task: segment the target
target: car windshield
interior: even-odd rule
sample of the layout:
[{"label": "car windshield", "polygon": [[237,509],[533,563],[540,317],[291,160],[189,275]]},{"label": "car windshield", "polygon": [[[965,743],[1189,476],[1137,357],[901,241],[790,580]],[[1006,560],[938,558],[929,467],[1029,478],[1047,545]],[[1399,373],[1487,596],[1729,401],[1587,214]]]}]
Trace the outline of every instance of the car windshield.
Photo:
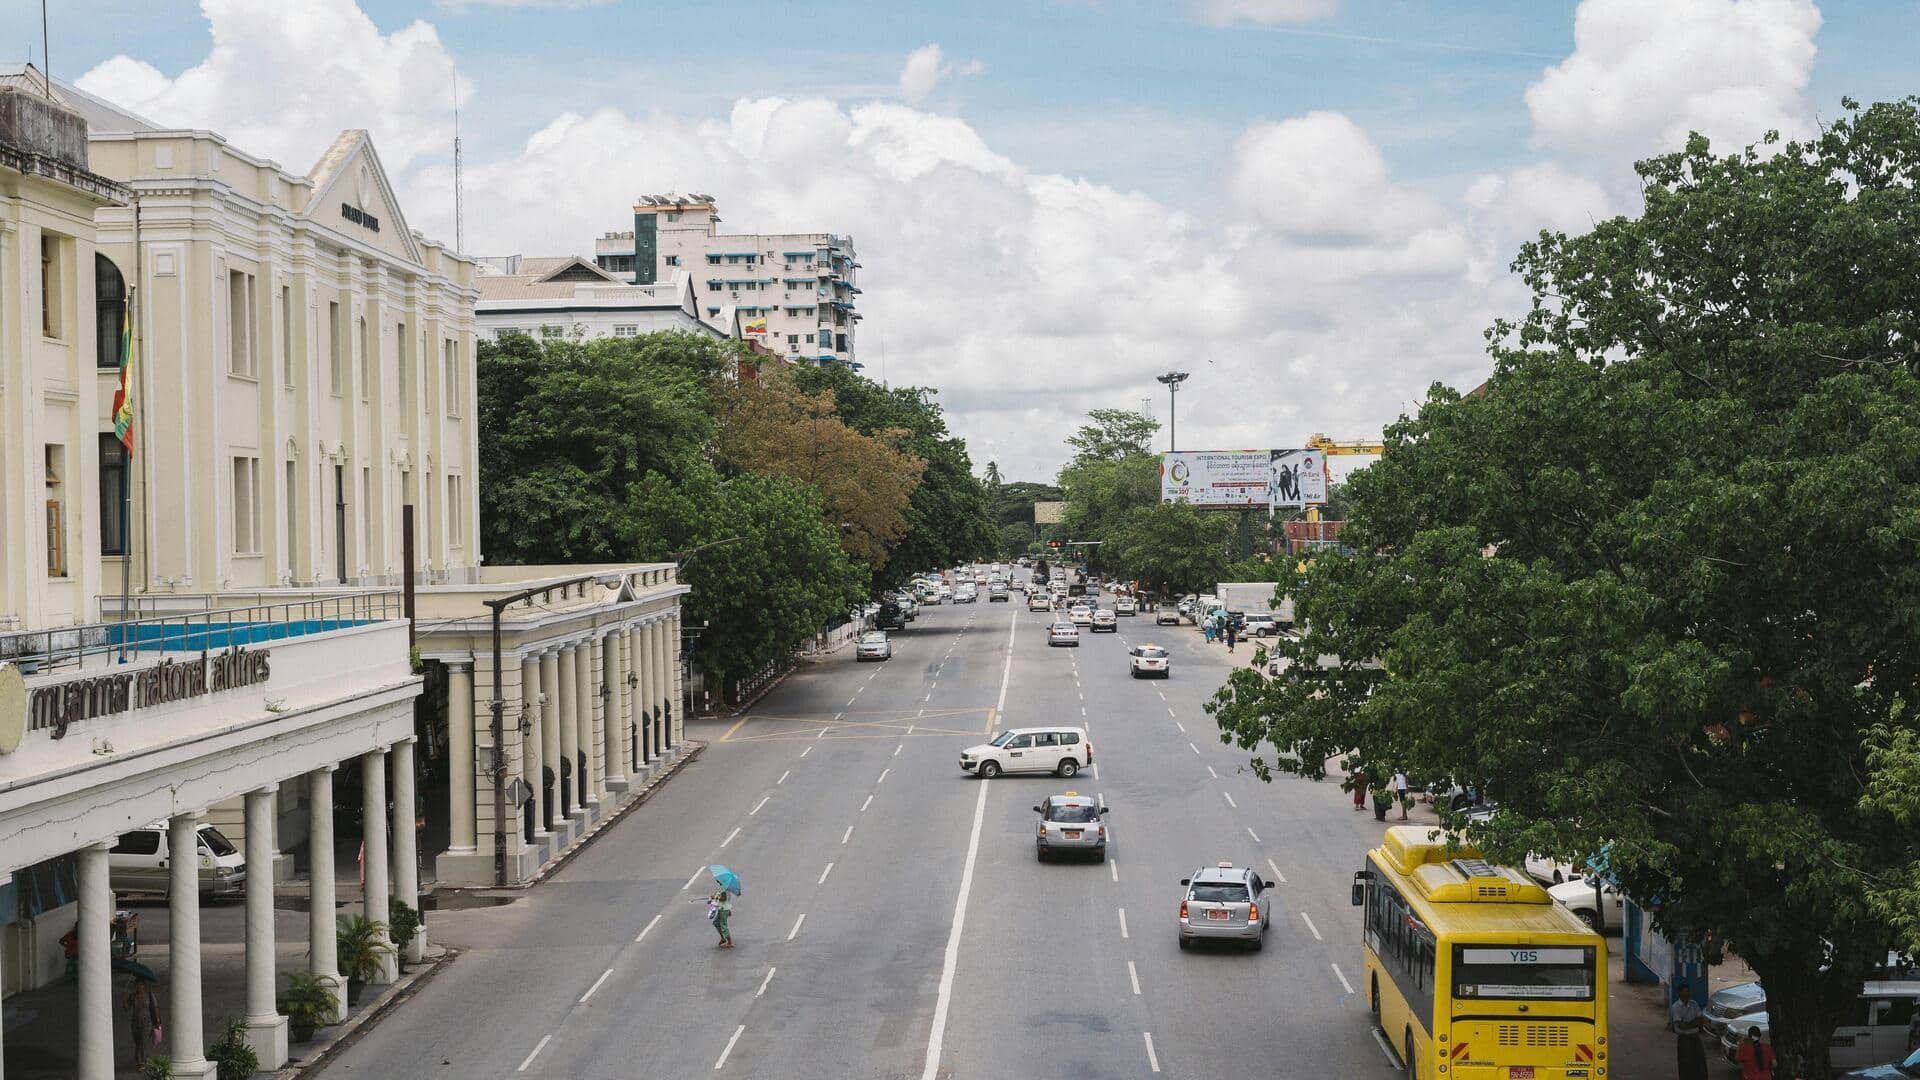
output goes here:
[{"label": "car windshield", "polygon": [[235,854],[237,850],[227,838],[215,828],[205,827],[199,831],[200,842],[212,854],[216,856],[226,856]]},{"label": "car windshield", "polygon": [[1051,808],[1048,819],[1053,822],[1074,823],[1090,823],[1097,820],[1098,816],[1092,804],[1066,804],[1054,803]]},{"label": "car windshield", "polygon": [[1142,646],[1137,651],[1137,655],[1146,658],[1160,658],[1168,655],[1167,651],[1163,648],[1156,646]]},{"label": "car windshield", "polygon": [[1010,731],[1006,731],[995,737],[988,745],[998,748],[1003,747],[1014,738],[1014,733]]},{"label": "car windshield", "polygon": [[1236,883],[1194,883],[1191,887],[1191,900],[1220,903],[1247,903],[1249,898],[1246,886]]}]

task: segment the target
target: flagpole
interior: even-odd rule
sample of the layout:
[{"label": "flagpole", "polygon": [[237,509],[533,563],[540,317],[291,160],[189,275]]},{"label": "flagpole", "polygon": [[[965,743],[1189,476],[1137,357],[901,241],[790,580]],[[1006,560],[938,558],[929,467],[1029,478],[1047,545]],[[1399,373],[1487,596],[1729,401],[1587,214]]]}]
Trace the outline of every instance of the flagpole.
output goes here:
[{"label": "flagpole", "polygon": [[[122,439],[125,450],[125,464],[122,475],[122,494],[123,500],[120,543],[122,551],[122,580],[121,639],[120,662],[126,664],[128,649],[128,623],[131,614],[130,583],[133,554],[131,547],[131,534],[132,493],[134,470],[134,439]],[[137,283],[128,287],[122,337],[122,367],[134,359],[126,354],[134,348],[134,335],[132,330],[137,310],[136,304],[139,287]]]}]

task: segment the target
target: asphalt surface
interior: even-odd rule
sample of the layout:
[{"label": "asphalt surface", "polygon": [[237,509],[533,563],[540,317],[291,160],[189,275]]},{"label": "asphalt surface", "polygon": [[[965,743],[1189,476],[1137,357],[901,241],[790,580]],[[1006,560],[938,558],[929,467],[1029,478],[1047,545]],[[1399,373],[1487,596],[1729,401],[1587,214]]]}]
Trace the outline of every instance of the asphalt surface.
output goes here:
[{"label": "asphalt surface", "polygon": [[[1401,1073],[1373,1033],[1358,983],[1358,920],[1347,899],[1351,874],[1380,833],[1370,814],[1352,814],[1331,784],[1255,778],[1200,708],[1225,676],[1227,657],[1188,627],[1154,627],[1150,616],[1122,618],[1118,634],[1087,634],[1078,649],[1046,646],[1047,613],[1028,612],[1017,594],[1012,602],[924,607],[888,662],[857,664],[849,648],[801,669],[738,721],[689,725],[689,735],[711,745],[688,769],[544,884],[499,907],[436,912],[432,934],[464,953],[405,1006],[329,1063],[327,1077],[497,1076],[850,1078],[1066,1078],[1229,1075],[1367,1080]],[[1225,858],[1277,881],[1275,918],[1264,952],[1176,948],[1178,879]],[[1084,722],[1097,767],[1068,782],[1042,776],[976,781],[958,771],[957,754],[999,727]],[[1111,807],[1108,863],[1041,863],[1034,857],[1032,804],[1066,789],[1100,794]],[[732,918],[736,949],[720,951],[701,902],[710,861],[731,865],[746,883]],[[1170,680],[1131,680],[1126,669],[1127,645],[1148,640],[1169,646],[1175,664]]]}]

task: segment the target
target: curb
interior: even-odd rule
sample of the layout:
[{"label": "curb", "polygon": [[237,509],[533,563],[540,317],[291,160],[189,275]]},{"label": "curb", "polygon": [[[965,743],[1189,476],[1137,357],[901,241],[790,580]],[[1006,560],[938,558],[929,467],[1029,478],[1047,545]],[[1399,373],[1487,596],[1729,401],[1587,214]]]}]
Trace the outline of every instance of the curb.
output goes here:
[{"label": "curb", "polygon": [[363,1031],[416,993],[459,955],[457,950],[443,948],[441,954],[417,966],[390,987],[368,1008],[331,1029],[336,1032],[330,1040],[311,1044],[308,1056],[296,1062],[290,1062],[271,1075],[282,1080],[296,1080],[316,1072],[352,1045]]}]

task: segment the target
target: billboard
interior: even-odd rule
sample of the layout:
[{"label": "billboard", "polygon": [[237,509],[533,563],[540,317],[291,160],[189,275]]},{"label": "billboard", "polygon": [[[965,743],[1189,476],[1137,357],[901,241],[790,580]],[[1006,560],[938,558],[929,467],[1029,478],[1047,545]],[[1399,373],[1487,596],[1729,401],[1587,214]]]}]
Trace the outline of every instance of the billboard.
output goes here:
[{"label": "billboard", "polygon": [[1160,471],[1162,502],[1181,502],[1203,509],[1252,509],[1269,510],[1325,502],[1327,497],[1326,455],[1321,450],[1275,449],[1263,450],[1170,452],[1162,455]]},{"label": "billboard", "polygon": [[742,318],[741,323],[743,337],[766,337],[768,333],[768,318],[764,315],[750,315]]},{"label": "billboard", "polygon": [[1065,503],[1061,501],[1038,501],[1033,504],[1033,520],[1035,524],[1061,524],[1063,520]]}]

